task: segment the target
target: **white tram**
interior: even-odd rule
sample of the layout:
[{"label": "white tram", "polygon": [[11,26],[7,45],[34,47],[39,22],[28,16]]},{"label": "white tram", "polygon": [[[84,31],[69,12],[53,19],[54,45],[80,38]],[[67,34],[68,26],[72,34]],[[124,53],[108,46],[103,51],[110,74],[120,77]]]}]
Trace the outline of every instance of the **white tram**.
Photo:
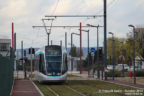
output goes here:
[{"label": "white tram", "polygon": [[35,79],[39,81],[40,82],[64,82],[66,80],[67,76],[68,67],[67,64],[67,52],[64,47],[63,49],[61,46],[55,45],[50,45],[39,49],[36,53],[35,56]]}]

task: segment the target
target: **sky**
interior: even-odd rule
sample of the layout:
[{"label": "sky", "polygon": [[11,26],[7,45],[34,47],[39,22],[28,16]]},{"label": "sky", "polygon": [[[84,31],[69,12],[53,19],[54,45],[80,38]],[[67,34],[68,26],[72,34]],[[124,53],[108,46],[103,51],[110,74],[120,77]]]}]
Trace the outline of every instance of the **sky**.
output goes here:
[{"label": "sky", "polygon": [[[41,18],[48,18],[44,16],[48,15],[103,15],[103,0],[0,0],[0,38],[7,38],[11,39],[11,23],[14,22],[14,32],[16,32],[17,36],[17,48],[21,48],[21,41],[25,42],[24,43],[24,48],[34,47],[39,48],[46,45],[47,43],[47,36],[46,32],[44,28],[34,28],[31,26],[38,26],[43,25]],[[123,38],[127,38],[126,34],[130,31],[133,30],[127,26],[130,24],[132,24],[136,26],[141,25],[143,25],[144,21],[143,16],[144,18],[144,0],[107,0],[107,32],[113,32],[115,37]],[[103,17],[90,18],[86,17],[87,18],[54,18],[53,25],[64,25],[62,26],[71,25],[79,26],[79,25],[81,21],[83,26],[87,25],[85,24],[99,25],[103,26]],[[79,33],[79,28],[52,28],[50,36],[50,40],[52,40],[54,45],[55,44],[60,44],[60,40],[62,40],[64,46],[65,32],[67,32],[68,36],[68,48],[70,45],[70,37],[72,32]],[[96,47],[97,43],[97,36],[96,32],[97,32],[96,28],[81,28],[86,30],[90,30],[90,46]],[[82,35],[82,45],[83,47],[87,47],[87,33],[83,32]],[[103,28],[99,28],[99,40],[100,46],[103,46]],[[73,44],[79,47],[79,36],[74,35],[76,36],[72,37],[74,38]],[[50,25],[52,21],[45,21],[46,25]],[[107,34],[107,37],[111,37],[111,35]]]}]

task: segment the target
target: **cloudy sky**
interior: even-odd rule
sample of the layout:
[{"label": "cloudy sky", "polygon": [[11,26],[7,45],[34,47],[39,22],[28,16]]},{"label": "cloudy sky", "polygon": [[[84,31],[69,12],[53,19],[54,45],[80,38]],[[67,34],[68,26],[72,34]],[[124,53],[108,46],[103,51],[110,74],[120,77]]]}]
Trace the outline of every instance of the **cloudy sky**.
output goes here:
[{"label": "cloudy sky", "polygon": [[[34,28],[33,30],[32,26],[37,25],[43,25],[41,18],[46,18],[45,15],[103,15],[103,0],[0,0],[0,38],[11,38],[11,23],[14,22],[15,31],[17,34],[17,48],[20,48],[21,41],[23,40],[25,49],[26,48],[33,46],[31,47],[41,47],[47,44],[47,36],[45,31],[44,28]],[[144,0],[108,0],[107,4],[108,8],[107,11],[108,18],[107,22],[108,27],[108,31],[114,32],[115,36],[118,37],[122,37],[126,38],[126,33],[127,33],[132,29],[128,28],[128,24],[139,25],[143,25],[144,23]],[[97,25],[99,25],[98,24],[103,26],[103,20],[102,16],[97,18],[57,18],[53,21],[53,25],[74,25],[79,26],[79,23],[82,22],[82,25],[90,24]],[[70,47],[70,35],[72,32],[79,33],[79,32],[78,28],[52,28],[52,31],[50,36],[50,40],[53,40],[54,45],[55,44],[59,44],[59,41],[64,39],[65,32],[69,33],[68,34],[68,42]],[[96,46],[96,28],[89,28],[90,32],[90,46]],[[82,44],[83,46],[87,46],[87,33],[83,33],[82,39],[83,43]],[[100,38],[100,44],[102,47],[103,43],[103,28],[99,28]],[[74,36],[74,44],[79,47],[79,38],[78,36]],[[50,25],[51,21],[45,21],[46,25]],[[89,29],[87,28],[82,28],[85,29]],[[107,36],[110,37],[110,35]]]}]

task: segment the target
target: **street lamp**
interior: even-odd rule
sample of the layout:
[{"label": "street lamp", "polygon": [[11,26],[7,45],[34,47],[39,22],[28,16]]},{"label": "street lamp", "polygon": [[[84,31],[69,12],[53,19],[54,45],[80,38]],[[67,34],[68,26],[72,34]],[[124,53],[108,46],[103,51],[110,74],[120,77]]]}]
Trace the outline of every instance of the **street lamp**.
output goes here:
[{"label": "street lamp", "polygon": [[[88,36],[88,39],[87,40],[88,40],[88,48],[87,49],[88,50],[88,76],[89,76],[89,30],[81,30],[81,31],[83,31],[88,33],[87,37]],[[79,30],[80,30],[80,29]]]},{"label": "street lamp", "polygon": [[67,52],[67,32],[65,32],[65,48]]},{"label": "street lamp", "polygon": [[79,35],[80,37],[80,34],[74,33],[71,33],[71,72],[73,70],[73,66],[72,55],[72,49],[73,39],[73,35],[76,34],[74,35]]},{"label": "street lamp", "polygon": [[122,77],[124,77],[124,61],[123,63],[124,59],[124,54],[123,49],[124,51],[123,46],[123,42],[120,41],[120,42],[122,45]]},{"label": "street lamp", "polygon": [[87,26],[94,27],[98,28],[97,29],[97,51],[98,49],[97,54],[97,72],[98,78],[100,78],[100,74],[99,61],[99,27],[104,27],[99,25],[98,26],[90,25],[92,24],[87,24]]},{"label": "street lamp", "polygon": [[136,84],[136,80],[135,67],[135,26],[131,25],[128,25],[128,26],[133,28],[133,70],[134,78],[134,82],[132,83]]},{"label": "street lamp", "polygon": [[112,78],[114,81],[114,75],[115,63],[115,48],[114,44],[115,42],[114,37],[114,33],[112,32],[110,32],[108,33],[112,35],[112,52],[113,56],[112,54],[113,58],[113,67]]}]

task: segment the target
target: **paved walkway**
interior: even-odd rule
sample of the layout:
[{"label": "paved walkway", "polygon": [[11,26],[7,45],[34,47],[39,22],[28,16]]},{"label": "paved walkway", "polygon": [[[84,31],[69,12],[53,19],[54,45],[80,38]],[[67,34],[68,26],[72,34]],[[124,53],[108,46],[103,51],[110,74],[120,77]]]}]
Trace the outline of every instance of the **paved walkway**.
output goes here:
[{"label": "paved walkway", "polygon": [[30,80],[15,80],[13,89],[12,94],[11,96],[42,96],[40,94],[34,86],[33,84],[31,88],[31,84]]}]

